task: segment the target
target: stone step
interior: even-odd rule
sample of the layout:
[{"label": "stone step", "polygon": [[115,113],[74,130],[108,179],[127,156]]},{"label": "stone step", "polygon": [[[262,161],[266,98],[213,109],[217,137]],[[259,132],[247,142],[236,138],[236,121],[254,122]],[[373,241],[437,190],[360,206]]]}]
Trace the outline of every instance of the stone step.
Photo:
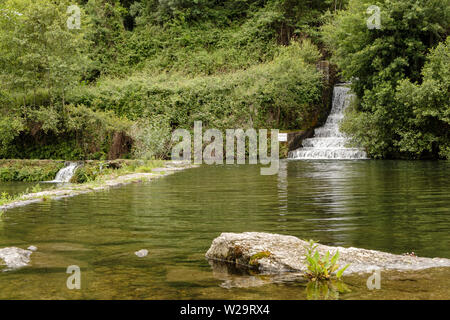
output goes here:
[{"label": "stone step", "polygon": [[334,124],[339,124],[339,122],[343,120],[344,116],[342,113],[337,113],[335,114],[330,114],[329,117],[328,117],[325,125]]},{"label": "stone step", "polygon": [[303,147],[327,148],[345,148],[348,141],[346,138],[340,137],[337,138],[333,137],[323,138],[325,137],[316,137],[312,138],[306,139],[302,142]]},{"label": "stone step", "polygon": [[315,129],[315,133],[314,137],[345,137],[345,135],[338,130],[340,129],[336,126],[325,126]]},{"label": "stone step", "polygon": [[367,159],[367,154],[363,150],[356,148],[301,148],[296,150],[289,153],[289,158],[296,159]]}]

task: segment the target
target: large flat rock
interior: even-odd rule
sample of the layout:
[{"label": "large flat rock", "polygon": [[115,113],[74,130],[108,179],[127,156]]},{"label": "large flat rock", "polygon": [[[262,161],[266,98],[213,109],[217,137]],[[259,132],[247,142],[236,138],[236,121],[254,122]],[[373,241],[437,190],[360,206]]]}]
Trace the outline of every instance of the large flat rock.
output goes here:
[{"label": "large flat rock", "polygon": [[[218,238],[214,239],[211,246],[206,254],[206,259],[225,262],[258,270],[263,273],[298,272],[303,272],[307,270],[305,255],[309,243],[292,236],[265,233],[247,232],[245,233],[222,233]],[[338,249],[340,254],[339,266],[351,265],[343,274],[358,273],[366,273],[376,270],[418,270],[436,267],[450,267],[450,259],[438,258],[426,258],[392,254],[378,251],[356,248],[333,247],[319,244],[317,249],[321,255],[325,255],[328,250],[333,255]]]}]

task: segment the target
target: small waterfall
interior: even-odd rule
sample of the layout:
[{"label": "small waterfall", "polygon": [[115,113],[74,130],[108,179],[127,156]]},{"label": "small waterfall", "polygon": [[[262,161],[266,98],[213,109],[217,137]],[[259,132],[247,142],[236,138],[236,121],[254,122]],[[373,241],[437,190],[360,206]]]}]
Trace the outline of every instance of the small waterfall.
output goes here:
[{"label": "small waterfall", "polygon": [[70,180],[75,172],[75,171],[79,165],[78,163],[74,162],[69,162],[69,163],[65,165],[65,167],[59,170],[55,178],[52,182],[59,183],[65,183],[70,182]]},{"label": "small waterfall", "polygon": [[358,148],[347,148],[346,145],[348,140],[344,134],[339,131],[339,124],[344,116],[344,110],[350,103],[353,94],[349,94],[350,88],[348,87],[340,85],[334,87],[332,107],[330,114],[324,126],[316,129],[314,137],[303,140],[303,147],[290,152],[288,157],[291,159],[367,159],[367,154],[362,150]]}]

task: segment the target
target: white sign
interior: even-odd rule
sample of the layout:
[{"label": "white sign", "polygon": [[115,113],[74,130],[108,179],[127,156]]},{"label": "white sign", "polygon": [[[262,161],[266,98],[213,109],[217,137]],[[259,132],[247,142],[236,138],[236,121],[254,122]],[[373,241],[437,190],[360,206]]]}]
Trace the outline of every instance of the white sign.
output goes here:
[{"label": "white sign", "polygon": [[278,136],[278,141],[281,142],[287,142],[287,133],[279,133]]}]

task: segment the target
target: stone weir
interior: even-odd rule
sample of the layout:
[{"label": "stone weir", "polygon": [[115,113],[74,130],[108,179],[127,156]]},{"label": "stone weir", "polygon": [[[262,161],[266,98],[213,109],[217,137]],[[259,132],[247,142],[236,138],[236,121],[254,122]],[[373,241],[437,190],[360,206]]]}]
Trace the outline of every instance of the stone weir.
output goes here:
[{"label": "stone weir", "polygon": [[316,129],[313,137],[303,140],[301,148],[289,152],[288,158],[293,159],[367,159],[366,152],[358,148],[350,148],[345,146],[348,144],[348,139],[339,129],[339,122],[343,119],[345,110],[348,106],[353,96],[350,92],[350,88],[344,85],[339,85],[334,87],[333,96],[332,109],[328,118],[324,126]]}]

